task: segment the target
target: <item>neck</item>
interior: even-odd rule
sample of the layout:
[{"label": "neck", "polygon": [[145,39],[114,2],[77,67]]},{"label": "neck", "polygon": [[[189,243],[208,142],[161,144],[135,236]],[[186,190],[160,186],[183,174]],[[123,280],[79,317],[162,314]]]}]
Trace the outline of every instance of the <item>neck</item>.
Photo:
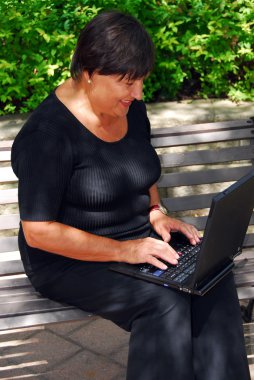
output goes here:
[{"label": "neck", "polygon": [[85,109],[91,112],[93,116],[93,121],[95,125],[99,128],[106,128],[113,125],[117,125],[122,119],[118,116],[112,115],[104,113],[96,104],[92,99],[91,84],[89,84],[83,79],[76,81],[72,79],[68,79],[68,86],[70,87],[72,99],[75,99],[76,105],[81,111],[81,112]]}]

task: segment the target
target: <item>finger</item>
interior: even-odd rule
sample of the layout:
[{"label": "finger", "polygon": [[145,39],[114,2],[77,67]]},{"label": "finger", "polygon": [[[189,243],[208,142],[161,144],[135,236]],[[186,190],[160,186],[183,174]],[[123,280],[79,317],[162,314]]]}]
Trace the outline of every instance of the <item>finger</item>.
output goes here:
[{"label": "finger", "polygon": [[177,259],[171,257],[170,259],[166,258],[165,259],[161,257],[150,256],[147,260],[148,263],[153,265],[159,268],[159,269],[166,270],[168,267],[164,262],[160,261],[160,259],[168,262],[172,265],[176,265],[178,263]]},{"label": "finger", "polygon": [[164,242],[168,243],[171,239],[171,235],[170,235],[169,231],[165,230],[163,230],[161,234],[161,236]]},{"label": "finger", "polygon": [[148,263],[160,269],[165,270],[169,267],[168,266],[159,260],[155,257],[154,256],[150,256],[147,260],[147,264]]},{"label": "finger", "polygon": [[155,256],[164,260],[171,262],[170,260],[175,259],[179,259],[179,254],[173,249],[174,248],[167,243],[169,242],[162,241],[158,241],[159,245],[160,243],[160,248],[159,250],[154,252],[154,256]]},{"label": "finger", "polygon": [[150,253],[148,253],[148,257],[155,257],[156,259],[160,259],[170,263],[174,265],[178,263],[179,255],[169,244],[161,240],[155,239],[152,238],[153,242],[153,247],[151,248],[150,246]]},{"label": "finger", "polygon": [[199,232],[195,229],[193,235],[194,233],[194,238],[196,242],[196,243],[200,243],[201,241],[201,237]]},{"label": "finger", "polygon": [[190,233],[192,234],[191,239],[195,241],[197,243],[201,242],[200,241],[200,237],[199,232],[194,226],[190,226]]},{"label": "finger", "polygon": [[198,230],[193,226],[189,225],[186,226],[185,225],[182,231],[185,235],[190,241],[190,243],[195,245],[196,244],[200,242],[200,238]]},{"label": "finger", "polygon": [[178,263],[178,259],[181,257],[179,255],[172,247],[168,247],[171,249],[167,252],[159,253],[157,253],[153,255],[152,256],[159,260],[163,260],[162,261],[170,264],[175,265]]}]

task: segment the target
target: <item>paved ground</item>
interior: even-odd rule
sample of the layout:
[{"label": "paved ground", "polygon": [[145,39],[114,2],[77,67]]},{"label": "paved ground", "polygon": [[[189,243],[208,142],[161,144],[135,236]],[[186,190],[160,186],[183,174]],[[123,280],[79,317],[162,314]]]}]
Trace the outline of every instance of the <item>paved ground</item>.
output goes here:
[{"label": "paved ground", "polygon": [[[91,317],[82,322],[82,321],[0,332],[0,380],[19,379],[62,380],[125,380],[129,334],[121,330],[110,322],[96,317]],[[213,121],[239,119],[254,116],[254,103],[241,103],[237,105],[226,100],[211,100],[207,101],[194,101],[162,103],[154,105],[147,105],[152,127],[170,126]],[[26,116],[0,117],[0,140],[10,139],[14,137],[26,118]],[[254,323],[245,326],[246,346],[253,380],[254,380]]]},{"label": "paved ground", "polygon": [[43,380],[125,380],[129,334],[123,331],[112,323],[97,317],[93,317],[83,322],[71,322],[25,329],[16,330],[0,333],[0,380],[19,379],[24,379],[29,378]]}]

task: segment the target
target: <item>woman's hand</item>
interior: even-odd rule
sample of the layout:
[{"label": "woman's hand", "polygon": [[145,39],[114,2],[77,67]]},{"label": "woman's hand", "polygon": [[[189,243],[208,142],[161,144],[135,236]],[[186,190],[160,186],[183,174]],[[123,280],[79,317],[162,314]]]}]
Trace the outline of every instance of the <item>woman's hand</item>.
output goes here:
[{"label": "woman's hand", "polygon": [[163,270],[167,269],[167,265],[166,265],[159,260],[162,260],[174,265],[178,263],[179,256],[177,253],[167,242],[156,239],[154,238],[148,237],[146,238],[133,240],[123,241],[121,242],[122,248],[122,253],[120,257],[120,261],[126,262],[132,264],[148,263],[153,265]]},{"label": "woman's hand", "polygon": [[164,214],[159,210],[153,210],[150,214],[150,222],[156,232],[162,237],[163,241],[168,243],[171,238],[171,232],[181,232],[189,239],[190,243],[194,245],[200,242],[200,236],[198,230],[192,225],[186,223],[182,221],[168,216]]}]

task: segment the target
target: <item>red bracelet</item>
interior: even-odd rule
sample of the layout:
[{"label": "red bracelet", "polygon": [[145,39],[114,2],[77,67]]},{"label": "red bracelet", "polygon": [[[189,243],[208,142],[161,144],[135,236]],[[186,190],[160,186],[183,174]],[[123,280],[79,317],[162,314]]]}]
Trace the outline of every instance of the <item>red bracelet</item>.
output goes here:
[{"label": "red bracelet", "polygon": [[168,211],[165,207],[160,204],[154,204],[156,205],[152,205],[149,209],[149,213],[153,211],[158,210],[162,212],[163,214],[168,215]]},{"label": "red bracelet", "polygon": [[149,207],[149,212],[151,212],[155,210],[160,210],[160,205],[158,204],[154,204],[156,205],[151,205],[153,206]]}]

